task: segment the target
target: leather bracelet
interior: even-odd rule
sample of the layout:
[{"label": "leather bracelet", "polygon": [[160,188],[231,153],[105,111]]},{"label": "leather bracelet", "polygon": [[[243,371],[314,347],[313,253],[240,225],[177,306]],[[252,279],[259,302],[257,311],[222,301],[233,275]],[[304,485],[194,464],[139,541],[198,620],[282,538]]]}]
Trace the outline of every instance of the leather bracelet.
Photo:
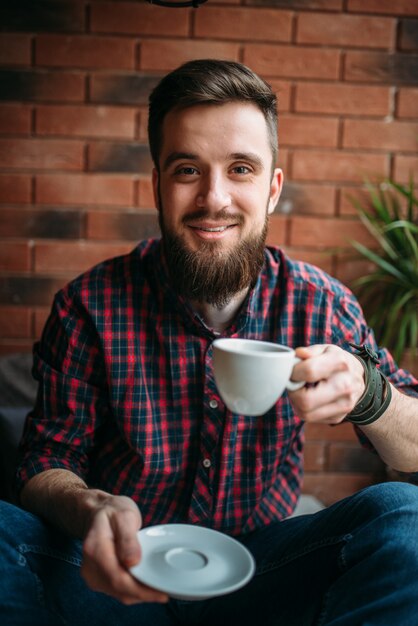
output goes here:
[{"label": "leather bracelet", "polygon": [[365,391],[352,411],[347,415],[345,419],[350,422],[357,425],[366,425],[375,421],[384,413],[390,402],[392,396],[391,387],[383,373],[376,367],[379,363],[378,355],[367,345],[361,346],[350,343],[349,345],[359,352],[352,355],[360,360],[363,366],[365,374]]}]

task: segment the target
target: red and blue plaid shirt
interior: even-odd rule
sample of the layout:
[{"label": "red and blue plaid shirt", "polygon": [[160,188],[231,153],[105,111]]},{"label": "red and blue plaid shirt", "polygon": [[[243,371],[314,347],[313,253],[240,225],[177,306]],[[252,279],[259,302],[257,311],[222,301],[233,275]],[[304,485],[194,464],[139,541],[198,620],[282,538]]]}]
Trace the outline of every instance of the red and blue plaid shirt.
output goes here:
[{"label": "red and blue plaid shirt", "polygon": [[[171,288],[158,241],[144,241],[131,254],[106,261],[74,280],[57,294],[42,337],[34,350],[34,373],[40,382],[36,406],[27,421],[22,442],[22,461],[17,473],[20,487],[34,475],[49,468],[65,468],[82,477],[89,486],[132,497],[140,507],[144,525],[173,522],[196,523],[236,536],[290,515],[298,499],[303,471],[303,422],[296,416],[286,393],[263,418],[232,414],[223,405],[214,382],[212,366],[212,344],[216,335]],[[266,248],[264,270],[233,323],[222,336],[256,338],[294,346],[331,342],[347,348],[349,342],[368,343],[377,350],[373,335],[367,327],[357,301],[347,289],[318,269],[286,258],[278,248]],[[393,384],[404,388],[418,383],[407,373],[397,369],[389,353],[380,349],[381,367]]]}]

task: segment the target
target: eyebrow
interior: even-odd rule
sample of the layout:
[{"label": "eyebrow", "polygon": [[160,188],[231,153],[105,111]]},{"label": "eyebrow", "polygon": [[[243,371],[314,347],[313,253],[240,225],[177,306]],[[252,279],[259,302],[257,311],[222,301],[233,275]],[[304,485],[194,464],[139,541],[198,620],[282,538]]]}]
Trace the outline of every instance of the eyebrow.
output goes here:
[{"label": "eyebrow", "polygon": [[238,160],[249,161],[260,168],[264,168],[263,160],[261,158],[258,154],[250,152],[236,152],[238,153],[233,153],[228,156],[234,160]]},{"label": "eyebrow", "polygon": [[178,160],[186,159],[187,160],[195,160],[198,158],[196,154],[184,152],[171,152],[164,161],[163,166],[163,171],[167,170],[170,165],[174,162]]},{"label": "eyebrow", "polygon": [[[231,153],[228,157],[229,159],[236,160],[250,161],[255,165],[260,168],[265,168],[262,160],[258,154],[250,152],[237,152],[235,153]],[[163,171],[167,170],[170,165],[175,161],[184,159],[189,160],[198,160],[198,155],[193,153],[183,152],[173,152],[168,155],[163,164]]]}]

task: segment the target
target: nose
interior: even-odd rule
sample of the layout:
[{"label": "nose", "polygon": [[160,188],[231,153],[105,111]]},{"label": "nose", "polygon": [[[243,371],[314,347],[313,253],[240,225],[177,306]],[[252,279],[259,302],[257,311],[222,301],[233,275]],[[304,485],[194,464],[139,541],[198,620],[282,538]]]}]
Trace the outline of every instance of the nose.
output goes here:
[{"label": "nose", "polygon": [[208,210],[218,211],[230,206],[232,201],[228,182],[220,173],[209,173],[202,177],[196,200],[196,203],[199,208],[204,208]]}]

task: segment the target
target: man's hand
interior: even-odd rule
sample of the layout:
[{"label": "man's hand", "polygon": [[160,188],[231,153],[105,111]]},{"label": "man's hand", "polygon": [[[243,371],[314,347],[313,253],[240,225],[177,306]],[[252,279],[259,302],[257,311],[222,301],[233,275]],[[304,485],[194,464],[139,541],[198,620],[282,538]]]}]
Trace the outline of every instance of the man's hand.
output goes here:
[{"label": "man's hand", "polygon": [[339,424],[357,403],[365,389],[363,366],[355,356],[337,346],[331,345],[313,345],[315,346],[296,348],[296,354],[302,361],[295,366],[292,375],[292,381],[304,380],[309,384],[299,390],[288,393],[299,417],[308,422],[317,422],[329,424]]},{"label": "man's hand", "polygon": [[167,595],[141,584],[133,578],[127,569],[140,561],[141,551],[136,535],[137,531],[141,526],[141,517],[138,507],[130,498],[123,496],[109,496],[97,506],[93,507],[89,525],[83,544],[83,556],[82,575],[89,587],[96,591],[108,594],[125,604],[132,604],[140,602],[168,602]]}]

